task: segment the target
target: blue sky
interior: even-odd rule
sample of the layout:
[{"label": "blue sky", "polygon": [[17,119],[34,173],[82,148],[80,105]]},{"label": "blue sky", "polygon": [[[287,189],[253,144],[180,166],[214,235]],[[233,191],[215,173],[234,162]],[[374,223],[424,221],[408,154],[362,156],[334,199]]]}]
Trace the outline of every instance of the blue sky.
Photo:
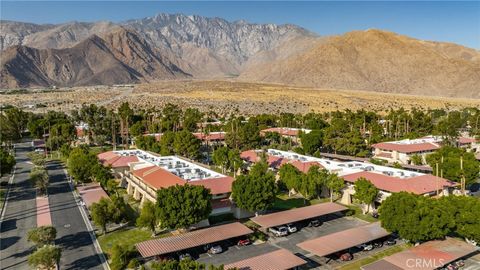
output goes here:
[{"label": "blue sky", "polygon": [[256,23],[290,23],[299,25],[321,35],[329,35],[340,34],[354,30],[362,30],[372,28],[382,29],[399,33],[422,39],[453,42],[480,50],[480,1],[457,2],[441,1],[406,2],[378,1],[373,2],[353,1],[332,2],[326,1],[317,2],[311,1],[249,1],[245,2],[227,1],[150,1],[146,2],[140,1],[53,1],[49,2],[41,1],[7,1],[1,0],[1,19],[41,23],[58,23],[70,21],[92,21],[107,20],[116,22],[134,18],[140,18],[152,16],[158,13],[181,13],[189,15],[194,14],[212,17],[220,17],[232,21],[243,19]]}]

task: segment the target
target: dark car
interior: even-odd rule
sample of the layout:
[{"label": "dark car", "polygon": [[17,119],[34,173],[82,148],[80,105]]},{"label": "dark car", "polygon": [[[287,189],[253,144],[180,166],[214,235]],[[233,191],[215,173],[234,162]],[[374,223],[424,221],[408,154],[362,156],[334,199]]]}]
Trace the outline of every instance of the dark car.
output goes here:
[{"label": "dark car", "polygon": [[396,240],[394,239],[389,239],[385,241],[385,245],[391,246],[396,244]]},{"label": "dark car", "polygon": [[310,227],[317,227],[321,225],[321,222],[318,220],[311,220],[308,225]]}]

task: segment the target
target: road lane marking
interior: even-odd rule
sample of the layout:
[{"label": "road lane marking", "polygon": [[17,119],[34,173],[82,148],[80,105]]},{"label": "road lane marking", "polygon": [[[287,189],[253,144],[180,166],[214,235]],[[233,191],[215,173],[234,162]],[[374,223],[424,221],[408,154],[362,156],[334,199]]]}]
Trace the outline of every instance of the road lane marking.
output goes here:
[{"label": "road lane marking", "polygon": [[77,195],[74,188],[71,180],[71,176],[68,173],[66,169],[63,169],[63,172],[68,183],[76,204],[80,211],[82,218],[83,219],[91,238],[94,245],[95,250],[100,258],[102,265],[105,270],[111,270],[107,260],[103,252],[95,235],[95,233],[86,213],[84,207],[80,204],[80,200]]}]

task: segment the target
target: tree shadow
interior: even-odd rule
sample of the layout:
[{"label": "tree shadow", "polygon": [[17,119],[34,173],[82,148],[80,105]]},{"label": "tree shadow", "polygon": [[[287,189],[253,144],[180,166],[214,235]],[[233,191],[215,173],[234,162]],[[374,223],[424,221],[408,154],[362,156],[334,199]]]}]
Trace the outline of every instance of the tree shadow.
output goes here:
[{"label": "tree shadow", "polygon": [[11,246],[15,244],[21,238],[17,236],[13,236],[11,237],[1,238],[0,241],[0,250],[2,250],[6,249]]},{"label": "tree shadow", "polygon": [[66,269],[76,270],[77,269],[92,269],[96,268],[98,269],[102,269],[101,264],[102,264],[100,259],[98,255],[91,255],[89,256],[80,258],[67,265],[66,264]]}]

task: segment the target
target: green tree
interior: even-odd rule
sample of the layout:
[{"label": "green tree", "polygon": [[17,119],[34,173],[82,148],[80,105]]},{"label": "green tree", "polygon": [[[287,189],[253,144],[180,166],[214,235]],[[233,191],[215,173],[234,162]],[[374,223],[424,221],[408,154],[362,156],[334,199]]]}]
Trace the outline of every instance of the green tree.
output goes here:
[{"label": "green tree", "polygon": [[[475,182],[478,177],[480,168],[474,154],[475,153],[467,152],[463,149],[458,148],[450,146],[445,146],[431,154],[427,156],[427,162],[431,167],[435,169],[438,163],[439,172],[443,175],[444,178],[457,182],[461,182],[462,174],[465,178],[466,187],[470,184]],[[461,168],[461,161],[463,158],[463,171]]]},{"label": "green tree", "polygon": [[109,202],[109,213],[111,217],[111,221],[115,223],[119,223],[124,222],[127,220],[127,208],[128,206],[125,201],[123,197],[119,196],[117,195],[119,194],[115,194],[110,197],[111,199]]},{"label": "green tree", "polygon": [[302,146],[306,154],[312,154],[320,150],[323,144],[323,134],[321,130],[312,130],[311,132],[307,133],[302,133],[300,137],[302,145]]},{"label": "green tree", "polygon": [[181,131],[175,134],[175,138],[173,143],[176,154],[187,157],[193,159],[197,159],[200,155],[200,153],[201,141],[197,138],[190,132],[186,130]]},{"label": "green tree", "polygon": [[160,154],[164,156],[174,154],[175,150],[174,149],[174,143],[176,136],[176,134],[175,133],[171,131],[167,131],[162,134],[160,141]]},{"label": "green tree", "polygon": [[438,205],[444,209],[447,216],[455,222],[455,226],[452,229],[456,234],[470,240],[473,240],[480,244],[480,199],[476,197],[464,196],[444,196],[440,198]]},{"label": "green tree", "polygon": [[111,258],[110,268],[113,270],[120,270],[125,269],[130,259],[134,257],[135,252],[133,248],[134,247],[128,247],[130,246],[116,244],[112,247]]},{"label": "green tree", "polygon": [[38,153],[34,152],[30,152],[29,154],[28,152],[28,156],[32,162],[35,166],[42,167],[44,166],[46,162],[45,155]]},{"label": "green tree", "polygon": [[143,121],[139,121],[135,123],[130,127],[130,134],[135,137],[144,135],[145,131],[146,133],[146,128],[144,123]]},{"label": "green tree", "polygon": [[32,266],[37,269],[55,269],[55,265],[58,263],[61,257],[61,251],[60,247],[52,245],[46,245],[41,247],[28,257],[28,263]]},{"label": "green tree", "polygon": [[443,201],[413,194],[405,192],[399,192],[391,195],[383,202],[379,210],[382,227],[389,231],[398,233],[400,237],[415,242],[425,241],[442,238],[449,234],[455,226],[454,216],[445,209],[446,206]]},{"label": "green tree", "polygon": [[46,194],[47,188],[49,181],[49,177],[47,171],[42,167],[34,167],[31,171],[29,177],[30,175],[30,180],[33,184],[39,191],[42,194]]},{"label": "green tree", "polygon": [[107,224],[113,221],[113,219],[111,211],[111,203],[109,199],[103,198],[97,203],[93,203],[90,207],[90,210],[93,222],[98,226],[102,227],[103,234],[106,234],[107,230]]},{"label": "green tree", "polygon": [[147,228],[151,230],[152,231],[152,235],[155,235],[155,229],[158,222],[156,214],[156,211],[155,204],[147,200],[143,203],[141,211],[139,216],[136,221],[137,226]]},{"label": "green tree", "polygon": [[276,194],[275,175],[270,171],[268,171],[268,166],[266,162],[257,162],[251,169],[250,173],[247,175],[241,175],[233,182],[232,195],[234,202],[241,208],[253,212],[263,211],[272,206],[275,199]]},{"label": "green tree", "polygon": [[356,181],[354,186],[355,192],[355,198],[356,198],[367,206],[366,212],[369,212],[370,206],[375,200],[377,196],[379,191],[378,190],[370,181],[362,177]]},{"label": "green tree", "polygon": [[327,177],[325,179],[325,184],[326,186],[329,190],[330,197],[330,201],[333,202],[333,196],[336,192],[337,194],[345,187],[345,183],[343,179],[336,174],[334,173],[327,173]]},{"label": "green tree", "polygon": [[322,185],[326,174],[326,171],[320,170],[319,166],[311,166],[306,174],[304,174],[302,178],[302,182],[300,184],[299,190],[305,199],[310,199],[320,194]]},{"label": "green tree", "polygon": [[188,131],[193,132],[197,130],[197,123],[199,123],[202,119],[203,115],[198,109],[194,108],[187,108],[184,113],[183,120],[183,129]]},{"label": "green tree", "polygon": [[11,169],[12,170],[16,163],[14,156],[2,149],[0,149],[0,165],[1,163],[0,170],[0,176],[1,176],[6,173],[10,173]]},{"label": "green tree", "polygon": [[228,168],[229,158],[228,156],[229,152],[229,148],[227,147],[220,147],[216,149],[215,149],[212,154],[212,160],[215,165],[221,167],[222,171],[222,173],[225,173],[227,166]]},{"label": "green tree", "polygon": [[32,229],[28,232],[27,237],[28,241],[30,241],[34,243],[39,247],[41,247],[47,244],[53,243],[56,237],[57,233],[56,229],[52,226],[41,226],[36,228]]},{"label": "green tree", "polygon": [[290,192],[292,189],[299,192],[300,183],[301,185],[302,177],[303,173],[296,168],[296,167],[291,164],[286,164],[282,166],[281,166],[279,170],[280,181],[283,183],[288,190],[290,196]]},{"label": "green tree", "polygon": [[162,226],[175,229],[182,228],[186,228],[207,218],[212,211],[210,190],[206,189],[202,186],[187,185],[177,185],[164,189],[160,189],[157,193],[157,203],[156,207],[159,221]]},{"label": "green tree", "polygon": [[415,165],[423,165],[423,160],[422,156],[418,154],[413,154],[415,155],[412,155],[410,159],[411,159],[411,162]]},{"label": "green tree", "polygon": [[89,182],[93,176],[92,172],[92,168],[94,168],[98,162],[97,158],[95,156],[80,148],[74,148],[71,152],[67,162],[69,174],[78,182],[84,183],[85,182]]}]

